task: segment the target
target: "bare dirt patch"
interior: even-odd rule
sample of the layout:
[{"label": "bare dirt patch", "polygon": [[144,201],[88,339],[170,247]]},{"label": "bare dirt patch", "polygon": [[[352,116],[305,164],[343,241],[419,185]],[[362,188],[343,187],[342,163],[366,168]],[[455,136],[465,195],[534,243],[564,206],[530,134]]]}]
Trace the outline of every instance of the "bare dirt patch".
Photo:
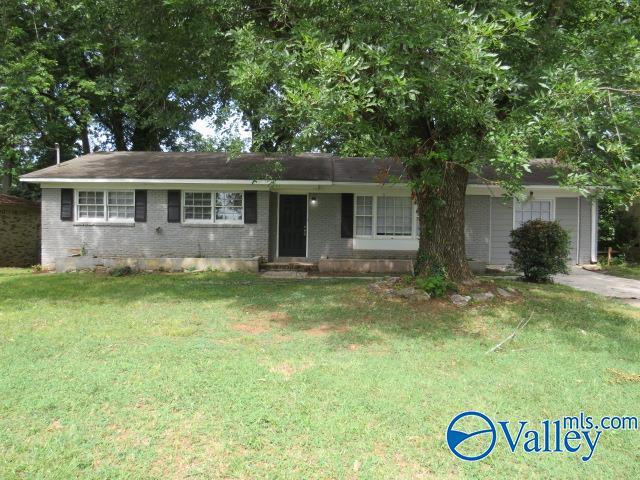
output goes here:
[{"label": "bare dirt patch", "polygon": [[280,311],[266,311],[248,310],[242,313],[251,318],[231,325],[234,330],[252,334],[258,334],[265,333],[276,327],[281,327],[289,323],[291,318],[287,313]]},{"label": "bare dirt patch", "polygon": [[305,330],[303,332],[310,336],[315,337],[320,337],[329,335],[333,333],[345,333],[349,331],[349,327],[342,325],[336,325],[322,324],[320,326]]},{"label": "bare dirt patch", "polygon": [[640,383],[640,374],[636,374],[628,373],[620,371],[613,369],[608,369],[607,371],[611,378],[610,383]]}]

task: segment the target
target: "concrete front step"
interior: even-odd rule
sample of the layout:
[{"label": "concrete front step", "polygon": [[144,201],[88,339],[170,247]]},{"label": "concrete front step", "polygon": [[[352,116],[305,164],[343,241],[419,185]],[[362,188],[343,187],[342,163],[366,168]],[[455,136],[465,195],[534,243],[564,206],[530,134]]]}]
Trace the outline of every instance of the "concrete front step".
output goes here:
[{"label": "concrete front step", "polygon": [[305,271],[285,270],[270,270],[268,271],[263,271],[259,274],[263,277],[270,278],[281,278],[285,279],[296,278],[306,278],[309,273]]},{"label": "concrete front step", "polygon": [[284,271],[307,272],[314,272],[318,270],[318,264],[314,262],[268,262],[260,264],[260,271]]}]

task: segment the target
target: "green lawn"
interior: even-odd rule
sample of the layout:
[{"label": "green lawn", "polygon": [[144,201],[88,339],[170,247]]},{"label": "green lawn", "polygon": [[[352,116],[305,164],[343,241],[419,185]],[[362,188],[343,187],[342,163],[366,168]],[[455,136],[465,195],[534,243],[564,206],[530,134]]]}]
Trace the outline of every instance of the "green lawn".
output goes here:
[{"label": "green lawn", "polygon": [[[0,271],[0,479],[136,478],[459,478],[640,478],[640,432],[604,432],[592,459],[584,464],[576,455],[510,453],[503,438],[489,457],[473,464],[457,460],[447,448],[443,435],[453,415],[472,408],[497,419],[536,421],[584,412],[593,415],[640,415],[640,310],[557,285],[531,286],[513,282],[526,299],[458,310],[442,301],[416,307],[370,294],[366,281],[329,279],[296,281],[268,280],[249,275],[216,273],[101,277],[90,274],[34,275],[22,270]],[[523,332],[499,352],[484,353],[512,332],[520,319],[533,315]]]},{"label": "green lawn", "polygon": [[640,280],[640,264],[624,263],[614,264],[607,266],[602,264],[602,273],[610,274],[616,276],[627,278],[636,279]]}]

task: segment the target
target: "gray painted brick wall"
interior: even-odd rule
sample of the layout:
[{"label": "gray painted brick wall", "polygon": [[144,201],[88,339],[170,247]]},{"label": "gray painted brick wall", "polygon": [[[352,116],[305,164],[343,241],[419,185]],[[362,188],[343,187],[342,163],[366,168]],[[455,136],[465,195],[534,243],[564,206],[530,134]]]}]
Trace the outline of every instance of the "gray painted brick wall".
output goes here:
[{"label": "gray painted brick wall", "polygon": [[60,221],[60,189],[42,189],[42,265],[52,265],[57,257],[69,257],[69,249],[84,249],[86,255],[100,257],[213,257],[242,258],[268,255],[269,192],[258,192],[257,198],[258,216],[256,224],[238,225],[187,225],[167,222],[167,190],[148,190],[148,199],[147,222],[123,226],[119,225],[84,225]]},{"label": "gray painted brick wall", "polygon": [[[148,190],[148,222],[129,225],[85,225],[60,221],[60,189],[44,188],[42,192],[42,265],[52,265],[57,257],[68,257],[71,250],[84,249],[87,255],[101,257],[211,257],[242,258],[260,256],[273,259],[276,245],[277,194],[258,191],[258,223],[253,225],[218,225],[196,226],[167,222],[167,190]],[[511,260],[509,250],[509,234],[513,226],[513,202],[508,199],[477,195],[467,197],[465,207],[465,231],[467,254],[470,258],[487,261],[492,264],[509,264]],[[333,193],[316,194],[317,205],[308,205],[308,259],[317,260],[323,256],[329,258],[376,258],[399,259],[415,257],[414,251],[353,250],[353,239],[341,238],[340,231],[341,194]],[[577,220],[577,198],[558,198],[556,202],[556,217],[572,234],[573,259],[575,255]],[[580,263],[586,263],[590,261],[591,227],[591,201],[582,197],[580,220]]]},{"label": "gray painted brick wall", "polygon": [[415,252],[409,251],[365,250],[353,250],[353,239],[341,238],[341,194],[317,194],[317,206],[309,205],[308,234],[308,257],[316,261],[323,256],[334,259],[349,258],[374,258],[397,259],[414,258]]}]

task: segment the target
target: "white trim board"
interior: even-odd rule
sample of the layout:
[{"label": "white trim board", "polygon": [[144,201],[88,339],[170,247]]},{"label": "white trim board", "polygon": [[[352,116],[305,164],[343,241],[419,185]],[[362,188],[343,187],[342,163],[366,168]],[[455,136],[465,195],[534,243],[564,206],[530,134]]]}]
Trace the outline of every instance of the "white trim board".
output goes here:
[{"label": "white trim board", "polygon": [[404,239],[396,238],[372,238],[354,237],[352,243],[354,250],[385,250],[408,251],[417,251],[418,249],[419,242],[417,238],[402,238]]},{"label": "white trim board", "polygon": [[[315,181],[281,180],[275,182],[264,180],[234,180],[212,179],[127,179],[105,178],[28,178],[20,177],[21,181],[27,183],[40,183],[42,188],[67,188],[69,184],[81,186],[96,184],[111,184],[122,185],[122,188],[131,188],[131,184],[135,184],[137,188],[156,189],[173,189],[192,188],[199,185],[206,187],[212,185],[234,188],[241,186],[257,190],[276,190],[285,189],[298,190],[301,194],[311,192],[344,193],[377,192],[381,189],[398,190],[410,192],[409,186],[405,183],[349,182]],[[523,190],[534,191],[544,191],[547,195],[556,196],[571,194],[576,197],[580,195],[578,191],[572,188],[553,185],[523,185]],[[466,195],[489,195],[495,197],[505,196],[505,190],[495,185],[467,185]]]}]

